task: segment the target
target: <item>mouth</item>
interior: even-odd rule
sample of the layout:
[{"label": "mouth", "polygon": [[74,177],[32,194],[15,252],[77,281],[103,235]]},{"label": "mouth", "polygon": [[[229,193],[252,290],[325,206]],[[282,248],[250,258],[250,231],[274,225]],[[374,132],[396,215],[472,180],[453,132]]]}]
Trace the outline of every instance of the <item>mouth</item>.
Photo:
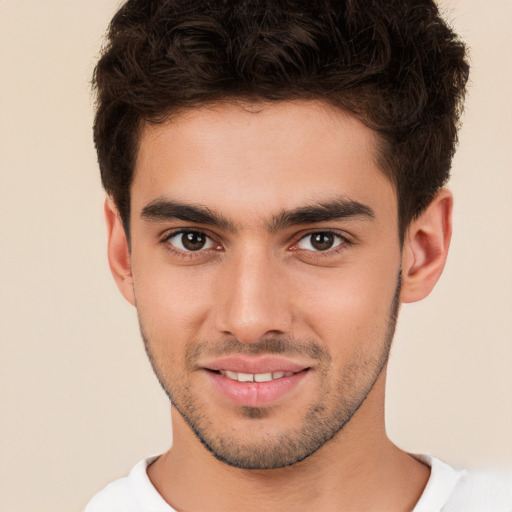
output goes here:
[{"label": "mouth", "polygon": [[310,366],[275,358],[263,358],[251,359],[232,357],[212,362],[203,367],[214,391],[223,399],[235,405],[254,407],[260,407],[269,406],[279,402],[283,402],[292,396],[308,377],[312,370]]},{"label": "mouth", "polygon": [[227,370],[220,370],[219,373],[229,379],[238,381],[239,382],[256,382],[260,383],[264,382],[268,382],[290,376],[294,374],[294,372],[286,372],[282,371],[262,373],[248,373],[238,372]]}]

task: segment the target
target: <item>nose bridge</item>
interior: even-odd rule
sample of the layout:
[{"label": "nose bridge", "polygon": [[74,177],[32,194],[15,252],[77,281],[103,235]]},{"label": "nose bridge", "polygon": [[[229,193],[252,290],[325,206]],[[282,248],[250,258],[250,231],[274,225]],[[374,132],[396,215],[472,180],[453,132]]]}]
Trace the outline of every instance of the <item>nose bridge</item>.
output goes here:
[{"label": "nose bridge", "polygon": [[234,254],[225,263],[218,286],[221,291],[216,307],[216,327],[226,335],[230,335],[245,343],[257,341],[267,334],[285,333],[290,328],[291,314],[287,300],[285,290],[282,285],[283,275],[279,270],[277,263],[266,247],[260,244],[253,244]]}]

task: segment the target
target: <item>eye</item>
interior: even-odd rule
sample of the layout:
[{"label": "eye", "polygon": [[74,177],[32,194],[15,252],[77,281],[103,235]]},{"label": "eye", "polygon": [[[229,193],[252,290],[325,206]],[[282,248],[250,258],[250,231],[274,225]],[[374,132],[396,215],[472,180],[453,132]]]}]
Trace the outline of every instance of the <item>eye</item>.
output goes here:
[{"label": "eye", "polygon": [[300,249],[315,251],[326,251],[338,247],[345,241],[344,238],[337,234],[332,232],[315,232],[307,235],[300,239],[296,246]]},{"label": "eye", "polygon": [[216,247],[216,245],[213,240],[203,233],[198,231],[182,231],[172,234],[164,240],[176,249],[186,252],[195,252]]}]

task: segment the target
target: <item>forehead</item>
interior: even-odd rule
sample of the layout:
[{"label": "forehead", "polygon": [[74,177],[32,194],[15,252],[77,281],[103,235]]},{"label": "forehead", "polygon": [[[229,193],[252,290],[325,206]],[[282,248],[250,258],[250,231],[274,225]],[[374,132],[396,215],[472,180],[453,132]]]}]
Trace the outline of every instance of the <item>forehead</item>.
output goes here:
[{"label": "forehead", "polygon": [[149,202],[161,197],[228,210],[242,205],[248,213],[264,215],[272,211],[291,209],[304,204],[328,200],[334,195],[342,195],[361,202],[390,204],[395,208],[396,198],[393,186],[377,165],[378,138],[375,132],[367,127],[352,115],[319,101],[291,101],[272,103],[223,103],[186,110],[165,123],[145,126],[142,131],[132,187],[132,212],[140,211]]}]

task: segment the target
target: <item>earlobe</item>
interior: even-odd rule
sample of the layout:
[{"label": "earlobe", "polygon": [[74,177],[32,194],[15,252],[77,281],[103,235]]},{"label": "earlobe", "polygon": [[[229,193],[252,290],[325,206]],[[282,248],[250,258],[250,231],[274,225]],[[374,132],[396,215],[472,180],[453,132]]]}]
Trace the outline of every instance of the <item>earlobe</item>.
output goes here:
[{"label": "earlobe", "polygon": [[438,193],[434,199],[420,216],[412,221],[406,233],[402,253],[402,278],[401,301],[406,303],[419,301],[424,298],[431,292],[438,280],[444,268],[450,243],[452,227],[452,214],[453,198],[450,191],[443,188]]},{"label": "earlobe", "polygon": [[130,251],[124,227],[117,209],[112,199],[108,197],[105,202],[104,209],[108,235],[108,258],[111,271],[118,287],[125,298],[134,306],[135,302],[131,264]]}]

